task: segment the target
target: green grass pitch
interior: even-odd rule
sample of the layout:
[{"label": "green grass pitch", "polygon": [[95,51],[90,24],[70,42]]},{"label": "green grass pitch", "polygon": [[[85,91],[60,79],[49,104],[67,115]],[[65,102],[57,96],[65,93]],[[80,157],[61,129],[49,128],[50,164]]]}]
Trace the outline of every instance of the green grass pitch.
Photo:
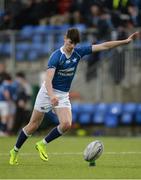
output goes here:
[{"label": "green grass pitch", "polygon": [[[49,144],[47,150],[48,150],[49,160],[48,162],[41,161],[35,148],[35,143],[43,137],[35,137],[33,136],[27,140],[20,152],[19,161],[20,164],[17,166],[12,166],[8,164],[9,158],[9,151],[16,141],[16,137],[6,137],[0,138],[0,179],[141,179],[141,138],[132,138],[100,137],[69,137],[65,136],[58,139]],[[83,151],[87,144],[97,139],[100,140],[104,143],[104,152],[100,158],[96,161],[97,167],[89,167],[87,162],[83,160]]]}]

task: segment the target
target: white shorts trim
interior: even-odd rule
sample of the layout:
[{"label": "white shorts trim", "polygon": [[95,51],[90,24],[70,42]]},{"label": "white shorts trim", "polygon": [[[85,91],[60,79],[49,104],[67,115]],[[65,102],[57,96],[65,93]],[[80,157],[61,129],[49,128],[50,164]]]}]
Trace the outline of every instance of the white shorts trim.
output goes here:
[{"label": "white shorts trim", "polygon": [[[50,98],[48,95],[48,93],[46,89],[44,84],[43,84],[40,89],[37,95],[34,107],[34,109],[40,112],[48,112],[54,107],[52,107],[51,103]],[[60,108],[66,107],[71,109],[71,106],[69,98],[69,94],[68,92],[64,92],[59,90],[54,89],[54,94],[58,97],[59,101],[58,105],[53,108]]]},{"label": "white shorts trim", "polygon": [[11,115],[15,114],[16,108],[15,109],[15,104],[11,102],[5,101],[0,101],[0,116],[4,116]]},{"label": "white shorts trim", "polygon": [[5,101],[0,101],[0,114],[1,116],[5,116],[9,115],[9,107],[7,102]]}]

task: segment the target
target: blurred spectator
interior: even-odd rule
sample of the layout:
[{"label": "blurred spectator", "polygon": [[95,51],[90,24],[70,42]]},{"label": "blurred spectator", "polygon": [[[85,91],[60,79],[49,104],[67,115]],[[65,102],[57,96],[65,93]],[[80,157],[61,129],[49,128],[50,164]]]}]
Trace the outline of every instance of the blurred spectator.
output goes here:
[{"label": "blurred spectator", "polygon": [[[25,8],[22,9],[22,12],[21,10],[18,16],[15,16],[14,20],[15,22],[14,29],[21,29],[24,25],[28,25],[32,24],[33,25],[37,25],[38,23],[38,18],[39,17],[35,16],[34,9],[36,5],[35,1],[31,0],[29,0],[26,5]],[[41,8],[40,11],[37,11],[36,10],[36,14],[37,16],[37,12],[40,14]]]},{"label": "blurred spectator", "polygon": [[131,0],[132,4],[136,6],[140,11],[141,9],[141,0]]},{"label": "blurred spectator", "polygon": [[[65,14],[65,13],[70,11],[70,8],[72,4],[73,0],[59,0],[58,3],[58,13],[61,14]],[[57,2],[56,1],[56,3],[57,3]]]},{"label": "blurred spectator", "polygon": [[124,26],[119,26],[117,30],[117,39],[122,40],[125,38],[127,38],[128,35],[127,30]]},{"label": "blurred spectator", "polygon": [[30,100],[32,93],[31,86],[26,79],[24,73],[22,72],[18,72],[17,74],[16,72],[15,82],[14,80],[13,86],[16,91],[16,95],[15,99],[16,105],[16,110],[15,121],[13,129],[14,133],[17,133],[19,129],[27,120],[30,114],[30,110],[27,107],[27,105]]},{"label": "blurred spectator", "polygon": [[[135,47],[140,49],[139,50],[140,52],[141,44],[141,32],[139,32],[138,37],[134,43]],[[139,52],[139,54],[140,54],[140,53]],[[141,56],[140,55],[140,57],[141,57]]]},{"label": "blurred spectator", "polygon": [[[102,30],[102,28],[111,28],[114,26],[115,28],[121,25],[121,21],[124,14],[131,16],[132,21],[135,26],[140,26],[140,17],[141,1],[137,0],[86,0],[88,1],[80,0],[37,0],[12,0],[7,2],[6,11],[2,19],[3,23],[3,29],[6,28],[20,29],[24,26],[27,25],[50,24],[55,24],[60,25],[64,23],[68,23],[72,24],[83,23],[91,27],[97,27],[99,21],[99,29]],[[100,18],[100,21],[97,20]],[[132,10],[131,8],[132,5]],[[92,20],[91,18],[92,15]]]},{"label": "blurred spectator", "polygon": [[126,16],[127,18],[128,12],[128,6],[131,5],[132,5],[132,1],[130,0],[103,0],[103,6],[106,10],[107,11],[110,13],[111,17],[112,24],[113,24],[115,28],[116,28],[121,25],[122,19],[123,21]]},{"label": "blurred spectator", "polygon": [[69,21],[71,25],[80,24],[84,23],[84,21],[83,16],[82,16],[80,11],[79,10],[75,10],[71,15],[70,17],[70,21]]},{"label": "blurred spectator", "polygon": [[10,12],[12,13],[13,17],[14,17],[18,16],[21,11],[22,11],[25,6],[25,4],[20,0],[21,1],[17,0],[9,0],[11,1],[7,1],[6,5],[6,9]]},{"label": "blurred spectator", "polygon": [[12,19],[7,13],[6,15],[6,11],[5,13],[4,11],[0,13],[0,30],[6,29],[9,28],[9,24]]},{"label": "blurred spectator", "polygon": [[5,9],[6,7],[5,13],[4,20],[4,24],[5,22],[4,26],[7,26],[8,29],[11,29],[16,28],[17,24],[16,18],[18,17],[24,8],[25,7],[23,2],[22,4],[22,1],[16,0],[10,0],[12,1],[8,1],[5,3],[6,5]]},{"label": "blurred spectator", "polygon": [[112,25],[110,13],[109,15],[107,12],[106,13],[102,7],[95,4],[93,4],[90,8],[90,12],[88,18],[88,26],[90,27],[97,28],[98,30],[98,34],[99,38],[104,39],[105,39],[105,37],[109,36],[110,31],[113,29],[113,25]]},{"label": "blurred spectator", "polygon": [[[45,18],[46,17],[50,17],[56,14],[57,14],[58,11],[57,6],[58,4],[56,0],[50,0],[46,1],[42,0],[30,0],[26,1],[13,0],[9,1],[8,0],[6,10],[8,13],[8,18],[10,18],[9,27],[10,28],[16,29],[20,29],[25,25],[38,25],[41,19]],[[12,25],[11,23],[12,21]]]},{"label": "blurred spectator", "polygon": [[15,111],[15,106],[13,100],[14,90],[12,86],[12,79],[10,74],[6,73],[5,73],[3,82],[2,83],[0,86],[0,114],[1,118],[0,127],[0,136],[3,136],[8,135],[8,134],[11,130],[13,126],[14,117]]},{"label": "blurred spectator", "polygon": [[133,26],[136,27],[141,26],[141,13],[138,8],[134,5],[130,5],[129,7],[128,5],[128,13],[130,18],[133,23]]}]

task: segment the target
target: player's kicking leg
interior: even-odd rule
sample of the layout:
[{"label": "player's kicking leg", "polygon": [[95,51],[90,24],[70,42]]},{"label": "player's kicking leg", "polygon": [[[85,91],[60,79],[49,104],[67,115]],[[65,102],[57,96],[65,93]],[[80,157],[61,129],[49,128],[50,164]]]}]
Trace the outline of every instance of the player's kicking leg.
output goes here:
[{"label": "player's kicking leg", "polygon": [[[59,108],[55,110],[56,113],[58,117],[60,124],[60,125],[51,130],[49,134],[42,140],[36,143],[36,148],[39,152],[40,158],[44,161],[48,161],[48,157],[46,151],[46,147],[48,143],[59,137],[65,132],[70,129],[72,120],[71,121],[71,117],[72,117],[70,108],[64,107],[63,108]],[[64,115],[65,113],[65,117]]]}]

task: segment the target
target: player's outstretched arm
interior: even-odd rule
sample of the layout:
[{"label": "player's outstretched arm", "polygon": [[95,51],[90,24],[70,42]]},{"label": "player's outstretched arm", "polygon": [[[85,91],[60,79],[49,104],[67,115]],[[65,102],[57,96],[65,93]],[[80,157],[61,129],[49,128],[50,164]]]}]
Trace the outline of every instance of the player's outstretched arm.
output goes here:
[{"label": "player's outstretched arm", "polygon": [[139,32],[134,32],[136,33],[131,34],[128,38],[124,40],[110,41],[106,42],[96,45],[92,45],[92,51],[95,52],[99,51],[106,50],[117,47],[118,46],[130,43],[130,42],[136,38],[138,36]]}]

